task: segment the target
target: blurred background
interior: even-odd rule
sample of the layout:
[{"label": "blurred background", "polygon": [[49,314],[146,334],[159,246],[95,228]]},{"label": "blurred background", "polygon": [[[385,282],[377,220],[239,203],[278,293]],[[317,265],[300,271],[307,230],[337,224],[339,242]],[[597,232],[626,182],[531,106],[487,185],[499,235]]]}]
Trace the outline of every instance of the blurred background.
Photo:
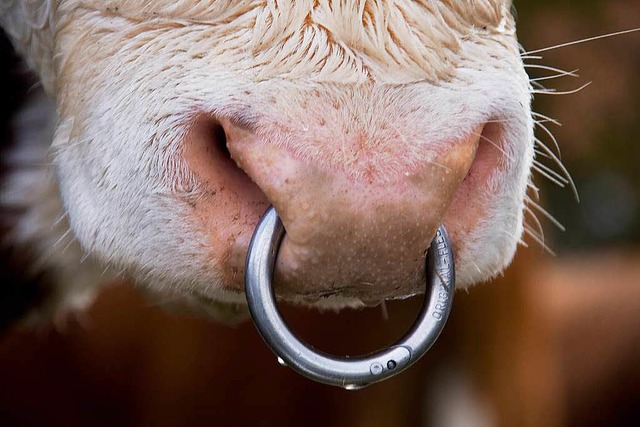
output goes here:
[{"label": "blurred background", "polygon": [[[562,147],[562,161],[570,171],[581,198],[578,204],[567,182],[563,188],[538,175],[534,181],[540,189],[540,203],[567,227],[564,232],[540,215],[546,245],[556,253],[554,257],[530,236],[503,277],[457,295],[453,313],[441,339],[419,364],[393,379],[354,393],[317,384],[279,366],[250,323],[230,327],[169,312],[141,298],[126,282],[111,285],[87,314],[69,322],[65,330],[9,328],[0,333],[0,426],[198,426],[202,425],[363,426],[640,426],[640,125],[640,32],[543,52],[543,59],[530,59],[526,62],[577,72],[580,76],[538,81],[547,87],[569,92],[591,81],[591,85],[572,95],[538,94],[533,107],[538,112],[561,122],[560,127],[540,116]],[[516,0],[520,41],[526,50],[535,50],[571,41],[640,26],[640,3],[636,0]],[[355,354],[370,351],[394,341],[409,325],[418,311],[420,299],[388,303],[386,314],[379,308],[331,314],[285,307],[285,316],[292,326],[314,345],[326,351]],[[2,137],[10,140],[10,119],[31,82],[16,79],[15,62],[5,39],[0,40],[0,64]],[[37,287],[25,283],[11,305],[0,303],[2,318],[38,297]],[[15,265],[3,262],[2,287],[17,283]],[[556,73],[538,68],[529,68],[532,78],[539,79]],[[554,147],[544,130],[538,129],[538,137]],[[529,218],[534,233],[540,234],[536,222]],[[541,157],[542,162],[552,168],[553,160]]]}]

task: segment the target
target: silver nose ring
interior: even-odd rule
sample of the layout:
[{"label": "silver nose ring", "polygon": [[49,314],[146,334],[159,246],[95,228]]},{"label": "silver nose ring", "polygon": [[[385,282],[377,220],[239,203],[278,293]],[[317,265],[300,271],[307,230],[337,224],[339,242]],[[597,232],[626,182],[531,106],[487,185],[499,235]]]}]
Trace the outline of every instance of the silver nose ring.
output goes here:
[{"label": "silver nose ring", "polygon": [[270,207],[259,222],[251,241],[246,259],[245,288],[249,309],[256,327],[266,343],[277,356],[280,363],[290,367],[302,375],[319,382],[351,390],[358,389],[391,377],[406,369],[421,358],[434,343],[440,334],[450,313],[454,296],[455,278],[453,253],[446,229],[441,225],[432,241],[426,257],[426,295],[419,315],[412,327],[396,344],[366,356],[350,357],[338,357],[317,351],[293,334],[279,314],[273,288],[273,276],[275,263],[281,242],[285,234],[284,226],[274,208]]}]

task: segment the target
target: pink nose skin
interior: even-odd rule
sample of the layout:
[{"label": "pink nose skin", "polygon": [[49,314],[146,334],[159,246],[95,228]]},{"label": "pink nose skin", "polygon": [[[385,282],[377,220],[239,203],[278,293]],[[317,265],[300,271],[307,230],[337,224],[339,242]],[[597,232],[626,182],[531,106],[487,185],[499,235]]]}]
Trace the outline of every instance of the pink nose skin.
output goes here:
[{"label": "pink nose skin", "polygon": [[[385,298],[413,294],[424,290],[424,257],[429,244],[474,160],[482,128],[482,124],[460,140],[436,144],[425,141],[408,141],[403,138],[378,144],[364,131],[331,137],[311,131],[295,135],[274,131],[253,131],[226,119],[220,119],[231,157],[255,185],[245,178],[233,177],[240,172],[220,159],[213,165],[201,151],[205,145],[194,137],[187,147],[186,158],[196,173],[210,183],[222,180],[226,182],[210,206],[200,207],[203,216],[213,216],[206,221],[215,229],[212,245],[226,239],[219,233],[227,233],[228,252],[211,256],[225,259],[234,273],[228,274],[234,288],[241,286],[243,263],[248,243],[259,216],[272,203],[283,220],[286,235],[279,253],[276,271],[276,289],[280,295],[313,303],[320,297],[336,294],[375,303]],[[225,219],[221,199],[239,208],[235,219]]]}]

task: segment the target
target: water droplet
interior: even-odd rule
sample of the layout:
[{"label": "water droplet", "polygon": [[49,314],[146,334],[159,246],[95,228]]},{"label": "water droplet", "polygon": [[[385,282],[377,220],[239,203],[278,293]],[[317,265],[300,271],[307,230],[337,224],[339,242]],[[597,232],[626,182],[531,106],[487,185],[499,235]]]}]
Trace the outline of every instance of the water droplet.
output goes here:
[{"label": "water droplet", "polygon": [[348,384],[346,385],[344,385],[343,388],[350,391],[357,390],[364,388],[366,385]]},{"label": "water droplet", "polygon": [[282,366],[287,366],[286,362],[280,357],[277,358],[278,363]]}]

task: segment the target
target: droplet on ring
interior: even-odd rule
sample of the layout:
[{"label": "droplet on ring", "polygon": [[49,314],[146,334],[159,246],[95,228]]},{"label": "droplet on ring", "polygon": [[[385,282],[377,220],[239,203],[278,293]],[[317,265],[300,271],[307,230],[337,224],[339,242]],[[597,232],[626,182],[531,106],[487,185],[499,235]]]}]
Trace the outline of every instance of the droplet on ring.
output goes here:
[{"label": "droplet on ring", "polygon": [[353,391],[361,389],[365,387],[366,387],[366,385],[348,384],[343,386],[344,389],[349,391]]}]

